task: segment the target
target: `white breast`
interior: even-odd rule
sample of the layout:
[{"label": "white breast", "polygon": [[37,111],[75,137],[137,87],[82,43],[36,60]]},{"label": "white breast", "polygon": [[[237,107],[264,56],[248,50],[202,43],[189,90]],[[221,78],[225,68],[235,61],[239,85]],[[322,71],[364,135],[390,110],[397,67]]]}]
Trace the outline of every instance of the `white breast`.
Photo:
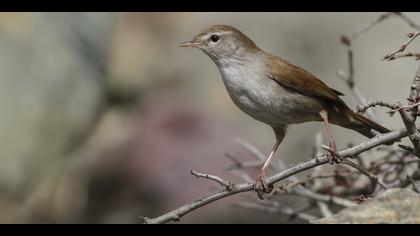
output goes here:
[{"label": "white breast", "polygon": [[271,125],[280,125],[306,122],[309,121],[319,120],[318,112],[322,109],[322,104],[317,100],[292,91],[287,89],[268,77],[268,73],[265,70],[265,66],[261,63],[255,62],[244,64],[229,62],[231,63],[222,63],[218,64],[226,88],[233,102],[243,111],[255,119]]}]

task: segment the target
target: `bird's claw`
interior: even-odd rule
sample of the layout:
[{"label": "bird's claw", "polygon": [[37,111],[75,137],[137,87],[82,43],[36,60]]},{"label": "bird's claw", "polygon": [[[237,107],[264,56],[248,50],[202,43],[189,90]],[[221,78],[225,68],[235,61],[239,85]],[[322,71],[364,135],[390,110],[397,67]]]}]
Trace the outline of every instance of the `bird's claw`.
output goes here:
[{"label": "bird's claw", "polygon": [[332,147],[324,146],[323,144],[323,150],[324,148],[327,152],[327,156],[329,164],[333,165],[334,163],[338,164],[342,162],[343,158],[338,154],[336,147]]},{"label": "bird's claw", "polygon": [[272,184],[268,185],[266,184],[265,179],[265,173],[263,172],[264,173],[260,173],[256,179],[255,182],[253,186],[254,190],[257,192],[257,196],[262,200],[264,199],[264,195],[272,192],[273,188],[274,188]]}]

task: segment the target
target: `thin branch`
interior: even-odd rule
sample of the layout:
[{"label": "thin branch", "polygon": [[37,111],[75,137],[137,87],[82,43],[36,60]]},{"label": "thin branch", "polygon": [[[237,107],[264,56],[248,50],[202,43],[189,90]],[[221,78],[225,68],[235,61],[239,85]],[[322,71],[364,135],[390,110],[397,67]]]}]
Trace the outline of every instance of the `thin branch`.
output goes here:
[{"label": "thin branch", "polygon": [[[407,128],[410,141],[412,142],[414,149],[414,154],[418,157],[420,158],[420,134],[418,130],[417,129],[415,121],[416,121],[418,110],[418,106],[414,106],[411,110],[411,112],[409,112],[403,109],[399,110],[399,112],[406,128]],[[420,65],[419,65],[417,70],[410,88],[410,95],[409,99],[410,103],[409,105],[415,104],[415,103],[419,102],[420,84]]]},{"label": "thin branch", "polygon": [[420,32],[416,32],[418,33],[410,33],[406,35],[409,37],[409,40],[405,43],[397,50],[384,56],[383,60],[391,60],[395,59],[395,56],[396,54],[404,52],[408,45],[411,44],[412,41],[420,35]]},{"label": "thin branch", "polygon": [[[348,75],[346,75],[342,70],[338,71],[338,77],[344,80],[344,81],[347,85],[355,97],[358,99],[359,103],[363,104],[367,102],[367,100],[362,94],[359,89],[355,86],[355,78],[354,73],[355,75],[353,51],[351,47],[351,43],[344,43],[346,42],[342,37],[342,42],[347,46],[348,64]],[[376,120],[376,116],[374,112],[370,110],[367,111],[367,116],[368,116],[372,119]]]},{"label": "thin branch", "polygon": [[420,102],[416,102],[418,103],[414,103],[406,106],[402,106],[399,104],[396,105],[396,108],[395,108],[388,112],[391,114],[392,113],[398,112],[403,109],[408,109],[415,108],[420,105]]},{"label": "thin branch", "polygon": [[371,173],[363,167],[351,161],[347,160],[343,160],[342,163],[350,166],[358,170],[369,178],[372,182],[374,186],[375,189],[377,183],[378,184],[385,190],[389,188],[378,178],[378,176]]},{"label": "thin branch", "polygon": [[[340,197],[318,193],[308,188],[306,188],[302,186],[302,182],[298,182],[287,185],[286,187],[280,186],[277,188],[275,190],[272,194],[272,196],[274,196],[278,193],[285,194],[289,194],[293,195],[307,198],[314,201],[319,202],[331,203],[339,206],[346,207],[354,206],[355,204],[352,202],[346,199]],[[315,177],[325,178],[329,178],[334,176],[332,175],[324,175],[322,176],[317,176]],[[335,177],[338,175],[334,175]]]},{"label": "thin branch", "polygon": [[249,143],[241,139],[237,138],[235,140],[236,144],[237,143],[243,148],[252,154],[257,160],[261,161],[261,163],[264,163],[267,157],[266,155],[265,155],[255,147]]},{"label": "thin branch", "polygon": [[193,175],[197,177],[198,178],[203,178],[208,179],[214,181],[218,183],[222,186],[226,187],[227,190],[231,190],[231,189],[233,186],[233,184],[228,181],[224,180],[221,178],[217,176],[207,174],[203,174],[192,170],[191,173]]},{"label": "thin branch", "polygon": [[325,217],[329,217],[333,215],[333,213],[329,207],[325,202],[317,201],[317,205],[320,211],[324,218]]},{"label": "thin branch", "polygon": [[240,168],[242,167],[242,163],[238,160],[237,161],[236,157],[229,153],[225,153],[225,157],[232,161],[232,164],[230,164],[227,166],[227,170],[236,169],[236,168]]},{"label": "thin branch", "polygon": [[[403,178],[405,179],[401,179],[395,183],[389,186],[392,188],[404,188],[411,184],[410,180],[407,178]],[[410,178],[416,181],[420,180],[420,170],[416,170],[415,172],[410,175]]]},{"label": "thin branch", "polygon": [[279,186],[279,191],[285,192],[289,191],[293,188],[297,187],[298,186],[302,186],[306,184],[315,180],[324,179],[334,178],[341,177],[347,177],[353,174],[355,174],[353,171],[353,173],[349,171],[348,173],[338,173],[326,174],[314,175],[310,175],[304,180],[291,183],[285,186]]},{"label": "thin branch", "polygon": [[226,170],[240,169],[251,168],[261,167],[262,164],[261,161],[246,161],[242,162],[238,161],[235,157],[230,154],[226,153],[226,157],[232,161],[232,163],[227,166]]},{"label": "thin branch", "polygon": [[350,41],[350,43],[356,39],[356,38],[370,30],[377,25],[394,14],[393,12],[386,12],[388,13],[381,14],[378,18],[357,30],[353,33],[351,35],[348,40]]},{"label": "thin branch", "polygon": [[418,29],[416,30],[420,30],[420,24],[419,24],[415,22],[403,13],[399,12],[394,12],[394,14],[395,14],[400,17],[400,18],[406,22],[412,27]]},{"label": "thin branch", "polygon": [[242,179],[247,182],[252,182],[253,180],[250,175],[246,173],[246,172],[239,169],[233,169],[232,168],[231,173],[234,175]]},{"label": "thin branch", "polygon": [[415,123],[410,120],[410,117],[406,111],[402,110],[400,110],[400,113],[405,125],[409,131],[409,138],[412,143],[414,147],[413,154],[420,158],[420,135],[418,131],[414,129],[416,129],[416,127]]},{"label": "thin branch", "polygon": [[385,59],[389,61],[401,58],[414,57],[415,60],[420,60],[420,53],[415,53],[407,52],[409,53],[399,54],[389,55],[389,57]]},{"label": "thin branch", "polygon": [[[310,202],[310,203],[301,207],[295,209],[295,212],[298,213],[307,211],[313,209],[315,206],[315,202]],[[278,203],[277,201],[276,203]]]},{"label": "thin branch", "polygon": [[[143,218],[144,222],[150,224],[162,223],[175,220],[179,220],[182,216],[203,206],[220,199],[236,194],[244,192],[253,191],[253,183],[243,183],[241,184],[234,184],[231,189],[224,189],[211,193],[206,196],[199,198],[176,209],[158,217],[154,218]],[[365,141],[355,146],[343,150],[338,153],[341,157],[352,157],[371,149],[382,144],[398,140],[407,136],[408,134],[407,129],[401,129],[401,130],[379,135]],[[297,164],[274,175],[266,179],[267,184],[271,185],[296,174],[313,168],[320,165],[328,163],[328,157],[324,154],[323,156],[317,157],[303,163]]]},{"label": "thin branch", "polygon": [[[255,158],[256,160],[261,162],[261,165],[266,161],[267,157],[266,155],[265,155],[258,149],[253,145],[239,138],[236,138],[235,141],[237,143],[243,148],[252,154]],[[284,169],[286,168],[283,162],[279,161],[280,162],[272,162],[269,168],[277,170]]]},{"label": "thin branch", "polygon": [[404,145],[403,144],[399,144],[398,147],[405,150],[406,151],[410,153],[411,153],[415,150],[410,146]]},{"label": "thin branch", "polygon": [[354,66],[353,51],[351,47],[348,47],[347,53],[348,59],[348,71],[349,71],[347,76],[341,71],[339,71],[339,75],[347,84],[350,89],[353,90],[354,88],[355,83],[354,78]]},{"label": "thin branch", "polygon": [[368,102],[361,105],[358,105],[356,109],[357,112],[360,113],[364,112],[370,108],[378,106],[385,107],[391,109],[397,109],[398,107],[398,105],[397,104],[393,104],[382,100],[377,100],[369,102]]}]

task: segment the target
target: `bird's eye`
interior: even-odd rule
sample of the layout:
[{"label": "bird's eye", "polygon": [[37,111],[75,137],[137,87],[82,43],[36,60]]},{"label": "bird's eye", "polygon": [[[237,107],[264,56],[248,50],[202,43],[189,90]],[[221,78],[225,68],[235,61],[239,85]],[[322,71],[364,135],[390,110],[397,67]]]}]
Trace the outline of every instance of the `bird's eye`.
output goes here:
[{"label": "bird's eye", "polygon": [[219,40],[219,36],[217,35],[212,35],[210,38],[212,42],[218,42]]}]

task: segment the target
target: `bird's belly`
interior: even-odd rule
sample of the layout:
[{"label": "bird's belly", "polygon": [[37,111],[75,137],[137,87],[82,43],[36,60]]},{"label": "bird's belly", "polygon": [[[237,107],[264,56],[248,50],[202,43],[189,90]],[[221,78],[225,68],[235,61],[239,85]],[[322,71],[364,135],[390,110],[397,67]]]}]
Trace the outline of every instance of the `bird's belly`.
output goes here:
[{"label": "bird's belly", "polygon": [[319,121],[320,119],[319,113],[323,108],[322,102],[315,98],[299,93],[287,88],[268,78],[263,79],[265,80],[260,79],[248,81],[245,81],[230,88],[227,82],[227,89],[234,103],[243,111],[255,119],[273,126],[278,125],[283,125],[300,123],[312,121]]}]

